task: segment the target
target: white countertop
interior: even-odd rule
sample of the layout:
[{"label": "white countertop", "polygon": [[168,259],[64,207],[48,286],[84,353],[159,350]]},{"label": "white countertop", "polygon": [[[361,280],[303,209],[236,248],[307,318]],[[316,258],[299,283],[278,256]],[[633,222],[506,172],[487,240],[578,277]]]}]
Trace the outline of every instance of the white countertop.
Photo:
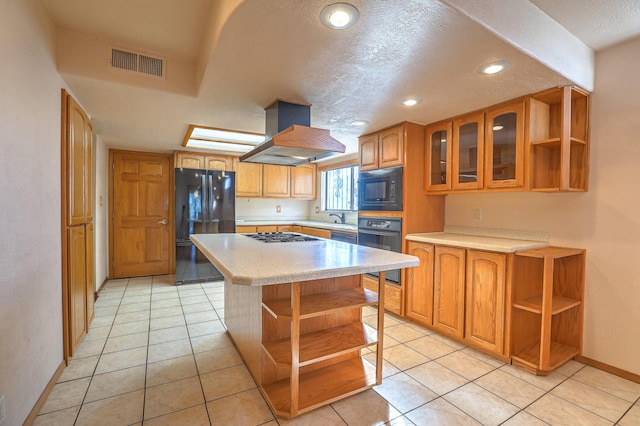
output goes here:
[{"label": "white countertop", "polygon": [[352,275],[417,266],[419,262],[418,257],[321,238],[317,241],[280,243],[265,243],[240,234],[197,234],[190,237],[192,241],[222,274],[229,283],[243,285],[260,286]]},{"label": "white countertop", "polygon": [[340,230],[344,231],[357,232],[357,225],[345,224],[317,221],[295,220],[236,220],[236,226],[258,226],[281,225],[295,225],[313,227],[334,230]]},{"label": "white countertop", "polygon": [[523,250],[545,247],[549,246],[549,242],[489,236],[462,234],[446,232],[437,232],[433,233],[428,233],[410,234],[406,235],[406,240],[450,246],[508,253]]}]

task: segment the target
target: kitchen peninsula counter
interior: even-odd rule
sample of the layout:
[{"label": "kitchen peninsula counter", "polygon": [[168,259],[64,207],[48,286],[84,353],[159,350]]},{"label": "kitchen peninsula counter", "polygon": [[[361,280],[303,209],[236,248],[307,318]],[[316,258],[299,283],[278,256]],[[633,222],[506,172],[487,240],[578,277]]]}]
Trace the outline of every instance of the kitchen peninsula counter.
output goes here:
[{"label": "kitchen peninsula counter", "polygon": [[[418,257],[320,238],[316,241],[267,243],[239,234],[200,234],[191,236],[192,241],[225,277],[225,301],[224,322],[230,335],[270,406],[279,417],[290,418],[370,388],[382,382],[382,351],[384,308],[384,291],[377,293],[363,287],[361,273],[379,272],[379,289],[384,288],[385,270],[419,266]],[[363,321],[362,308],[378,305],[378,315],[373,327]],[[366,360],[361,352],[365,347],[375,351],[375,361]]]}]

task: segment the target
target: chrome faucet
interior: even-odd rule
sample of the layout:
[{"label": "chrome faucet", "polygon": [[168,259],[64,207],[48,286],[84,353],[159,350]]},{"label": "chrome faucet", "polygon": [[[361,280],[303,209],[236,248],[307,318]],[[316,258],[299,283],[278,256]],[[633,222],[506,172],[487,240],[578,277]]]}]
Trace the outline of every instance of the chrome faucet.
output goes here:
[{"label": "chrome faucet", "polygon": [[[331,216],[335,216],[339,218],[341,224],[345,224],[345,213],[343,212],[340,214],[333,213],[328,215]],[[336,221],[334,221],[334,223],[339,223]]]}]

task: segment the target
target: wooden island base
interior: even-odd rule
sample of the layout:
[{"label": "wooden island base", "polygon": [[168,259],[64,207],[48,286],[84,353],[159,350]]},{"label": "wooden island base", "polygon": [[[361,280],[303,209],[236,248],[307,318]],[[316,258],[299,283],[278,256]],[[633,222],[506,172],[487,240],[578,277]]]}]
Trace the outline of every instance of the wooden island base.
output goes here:
[{"label": "wooden island base", "polygon": [[[225,281],[225,323],[229,333],[254,378],[274,412],[281,418],[290,418],[370,388],[382,382],[382,347],[384,308],[384,292],[376,293],[362,287],[362,275],[349,276],[273,285],[259,286],[235,285]],[[362,307],[378,305],[377,330],[362,322]],[[375,367],[361,356],[361,350],[368,347],[376,351]],[[379,284],[384,283],[385,273],[380,271]]]}]

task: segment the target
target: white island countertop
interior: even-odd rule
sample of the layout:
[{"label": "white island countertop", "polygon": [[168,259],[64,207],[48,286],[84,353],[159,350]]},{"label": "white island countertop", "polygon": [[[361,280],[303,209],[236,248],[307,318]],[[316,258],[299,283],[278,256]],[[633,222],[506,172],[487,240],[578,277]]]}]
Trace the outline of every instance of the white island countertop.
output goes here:
[{"label": "white island countertop", "polygon": [[241,234],[195,234],[190,237],[196,246],[222,274],[228,283],[252,286],[260,286],[345,276],[395,269],[418,266],[420,260],[414,256],[331,240],[319,238],[318,241],[275,243],[265,243]]}]

